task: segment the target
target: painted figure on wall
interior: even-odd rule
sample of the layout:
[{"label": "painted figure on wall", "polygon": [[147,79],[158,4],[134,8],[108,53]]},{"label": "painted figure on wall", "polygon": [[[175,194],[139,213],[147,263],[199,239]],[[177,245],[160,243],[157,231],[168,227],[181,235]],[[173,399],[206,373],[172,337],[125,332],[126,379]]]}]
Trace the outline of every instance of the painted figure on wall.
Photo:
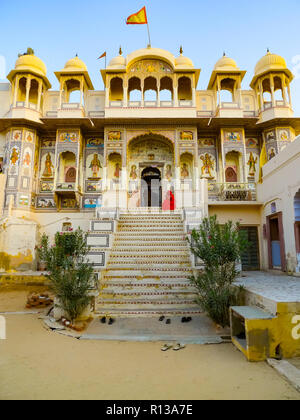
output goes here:
[{"label": "painted figure on wall", "polygon": [[274,148],[272,148],[269,150],[268,157],[269,155],[269,160],[270,160],[276,156],[276,152]]},{"label": "painted figure on wall", "polygon": [[120,164],[118,163],[116,163],[115,168],[114,177],[118,179],[120,178],[121,171],[120,166]]},{"label": "painted figure on wall", "polygon": [[189,178],[189,171],[186,163],[183,163],[183,165],[181,169],[181,178],[184,179]]},{"label": "painted figure on wall", "polygon": [[137,171],[136,173],[137,168],[136,165],[134,165],[131,167],[130,178],[130,179],[135,180],[137,179]]},{"label": "painted figure on wall", "polygon": [[19,156],[19,152],[17,148],[15,146],[12,150],[11,157],[10,156],[10,161],[13,166],[16,166],[17,162],[18,164]]},{"label": "painted figure on wall", "polygon": [[171,180],[173,175],[172,173],[172,169],[171,165],[168,164],[166,168],[166,179],[170,181]]},{"label": "painted figure on wall", "polygon": [[23,164],[27,166],[28,167],[30,167],[31,163],[31,156],[29,151],[26,151],[23,161]]},{"label": "painted figure on wall", "polygon": [[171,192],[173,191],[167,191],[165,199],[162,205],[162,210],[167,211],[167,210],[174,211],[175,209],[175,198],[173,193]]},{"label": "painted figure on wall", "polygon": [[253,154],[251,151],[249,158],[248,163],[247,163],[249,167],[249,176],[255,176],[256,170],[256,165],[258,161],[258,157],[256,157],[254,158]]},{"label": "painted figure on wall", "polygon": [[207,153],[199,158],[203,161],[203,165],[201,169],[202,175],[203,177],[207,175],[210,177],[208,178],[213,178],[212,172],[214,169],[214,163],[211,156]]},{"label": "painted figure on wall", "polygon": [[53,176],[53,170],[52,170],[54,167],[52,163],[52,161],[50,153],[48,153],[46,157],[45,164],[45,168],[42,176],[48,178],[54,177]]},{"label": "painted figure on wall", "polygon": [[92,173],[93,173],[92,177],[95,178],[99,179],[99,172],[102,167],[101,163],[97,154],[96,155],[95,153],[92,161],[89,167],[91,170],[92,168]]}]

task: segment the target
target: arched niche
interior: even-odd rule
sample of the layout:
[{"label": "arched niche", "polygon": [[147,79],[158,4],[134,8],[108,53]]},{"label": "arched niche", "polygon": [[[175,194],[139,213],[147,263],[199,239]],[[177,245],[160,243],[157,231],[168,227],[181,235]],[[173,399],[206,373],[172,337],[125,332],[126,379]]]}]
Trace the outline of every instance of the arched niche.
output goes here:
[{"label": "arched niche", "polygon": [[225,161],[225,182],[232,183],[238,182],[242,182],[242,156],[240,152],[236,151],[231,151],[226,154]]},{"label": "arched niche", "polygon": [[76,181],[77,176],[77,172],[76,157],[74,153],[69,151],[65,151],[60,154],[59,159],[59,172],[58,181],[61,183],[75,183]]},{"label": "arched niche", "polygon": [[117,182],[121,180],[122,164],[122,158],[121,154],[117,153],[113,153],[109,154],[107,162],[108,162],[108,178],[109,180],[113,180]]},{"label": "arched niche", "polygon": [[142,101],[142,97],[141,80],[137,77],[133,77],[129,79],[128,86],[128,97],[129,101],[136,101],[140,102]]},{"label": "arched niche", "polygon": [[190,153],[185,153],[181,154],[180,159],[180,177],[182,181],[192,180],[193,176],[194,166],[194,156]]}]

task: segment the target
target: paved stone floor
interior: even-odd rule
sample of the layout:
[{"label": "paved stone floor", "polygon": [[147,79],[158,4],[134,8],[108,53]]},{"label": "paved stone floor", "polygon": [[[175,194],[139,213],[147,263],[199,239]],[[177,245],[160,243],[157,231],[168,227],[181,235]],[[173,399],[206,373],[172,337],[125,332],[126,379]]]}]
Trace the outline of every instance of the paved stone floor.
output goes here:
[{"label": "paved stone floor", "polygon": [[264,272],[247,272],[243,273],[243,277],[237,283],[242,285],[252,292],[260,295],[276,302],[300,302],[300,278],[288,276],[278,272]]},{"label": "paved stone floor", "polygon": [[181,317],[171,317],[171,324],[167,325],[165,320],[161,323],[158,317],[150,318],[116,318],[114,325],[102,324],[99,319],[94,320],[85,334],[80,339],[93,339],[131,341],[179,341],[183,343],[204,344],[217,344],[223,341],[221,337],[230,335],[229,329],[218,329],[215,325],[208,317],[203,314],[194,316],[190,323],[181,323]]}]

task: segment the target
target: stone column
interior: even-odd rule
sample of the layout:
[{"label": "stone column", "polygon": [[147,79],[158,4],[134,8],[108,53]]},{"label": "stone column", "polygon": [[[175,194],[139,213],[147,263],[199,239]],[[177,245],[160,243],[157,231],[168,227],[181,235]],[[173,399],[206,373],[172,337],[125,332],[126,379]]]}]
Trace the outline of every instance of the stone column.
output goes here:
[{"label": "stone column", "polygon": [[141,101],[141,107],[144,107],[144,80],[141,80],[141,92],[142,96]]},{"label": "stone column", "polygon": [[271,91],[272,107],[275,108],[276,106],[275,94],[274,83],[274,76],[272,75],[270,75],[270,83]]},{"label": "stone column", "polygon": [[63,87],[64,83],[63,80],[61,80],[60,85],[60,89],[59,104],[59,109],[62,109],[62,101]]},{"label": "stone column", "polygon": [[26,82],[26,92],[25,107],[28,108],[29,106],[29,97],[31,85],[31,76],[28,76]]},{"label": "stone column", "polygon": [[157,106],[160,107],[160,81],[158,78],[157,83]]},{"label": "stone column", "polygon": [[83,76],[80,82],[80,104],[83,108],[84,103],[83,102],[83,91],[84,89]]},{"label": "stone column", "polygon": [[286,80],[284,76],[282,78],[282,91],[284,103],[284,104],[287,108],[288,104],[286,92]]},{"label": "stone column", "polygon": [[178,81],[176,77],[175,76],[173,83],[173,95],[174,107],[178,107],[179,106],[178,97]]},{"label": "stone column", "polygon": [[110,86],[110,80],[108,76],[106,76],[106,81],[105,98],[105,108],[109,108],[109,102]]},{"label": "stone column", "polygon": [[264,111],[264,100],[263,93],[262,80],[260,79],[259,83],[259,87],[261,102],[261,111]]},{"label": "stone column", "polygon": [[128,106],[128,85],[124,80],[123,91],[123,107],[127,108]]},{"label": "stone column", "polygon": [[43,83],[42,81],[39,81],[38,95],[37,110],[40,111],[41,111],[41,99],[42,95]]},{"label": "stone column", "polygon": [[15,80],[14,93],[13,103],[13,107],[16,107],[17,100],[19,87],[20,76],[17,75]]}]

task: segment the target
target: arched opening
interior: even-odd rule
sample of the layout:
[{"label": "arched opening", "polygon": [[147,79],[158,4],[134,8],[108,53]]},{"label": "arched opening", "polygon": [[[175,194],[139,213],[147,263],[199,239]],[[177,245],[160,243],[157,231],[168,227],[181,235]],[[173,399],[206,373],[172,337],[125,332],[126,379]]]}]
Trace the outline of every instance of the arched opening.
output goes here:
[{"label": "arched opening", "polygon": [[123,101],[123,79],[119,78],[120,77],[116,77],[112,79],[110,83],[110,101],[114,101],[121,102]]},{"label": "arched opening", "polygon": [[84,100],[83,93],[81,90],[81,85],[79,81],[80,80],[70,79],[65,82],[64,99],[68,104],[79,104],[83,105],[84,104]]},{"label": "arched opening", "polygon": [[60,154],[59,165],[59,182],[62,183],[69,183],[71,184],[76,182],[77,173],[76,166],[76,157],[74,153],[67,151]]},{"label": "arched opening", "polygon": [[142,100],[141,80],[140,79],[136,77],[132,77],[129,81],[128,86],[128,97],[129,101],[134,103],[138,102],[140,104]]},{"label": "arched opening", "polygon": [[235,183],[240,182],[241,175],[240,168],[241,167],[240,162],[240,153],[235,151],[230,152],[226,154],[225,176],[225,182],[230,183]]},{"label": "arched opening", "polygon": [[144,96],[145,106],[153,106],[157,105],[157,80],[153,77],[149,77],[145,79],[144,84]]},{"label": "arched opening", "polygon": [[236,81],[235,80],[230,78],[226,78],[221,81],[221,86],[220,84],[221,89],[220,94],[220,103],[231,103],[235,102],[235,98],[234,94],[235,90],[235,85]]},{"label": "arched opening", "polygon": [[277,103],[277,105],[282,105],[284,104],[284,100],[283,91],[282,81],[280,77],[276,76],[275,78],[274,76],[274,91],[275,99]]},{"label": "arched opening", "polygon": [[298,265],[300,268],[300,189],[299,189],[294,198],[294,202],[295,222],[295,231],[296,249],[298,261]]},{"label": "arched opening", "polygon": [[161,172],[158,168],[152,167],[147,167],[142,171],[141,180],[141,207],[162,207],[162,197],[161,176]]},{"label": "arched opening", "polygon": [[272,106],[272,98],[271,91],[270,80],[269,79],[265,79],[262,83],[263,92],[264,108],[265,109],[271,108]]},{"label": "arched opening", "polygon": [[22,77],[19,81],[19,86],[17,98],[18,98],[17,100],[21,102],[25,102],[26,98],[26,91],[27,79],[26,77]]},{"label": "arched opening", "polygon": [[29,96],[29,102],[30,104],[34,104],[36,106],[38,102],[38,97],[39,85],[37,81],[38,80],[32,79],[31,82]]},{"label": "arched opening", "polygon": [[163,106],[165,102],[167,106],[172,100],[173,102],[173,83],[172,79],[168,77],[165,77],[160,80],[160,100]]},{"label": "arched opening", "polygon": [[192,83],[190,78],[183,76],[185,77],[181,77],[178,82],[178,97],[179,101],[192,101]]}]

